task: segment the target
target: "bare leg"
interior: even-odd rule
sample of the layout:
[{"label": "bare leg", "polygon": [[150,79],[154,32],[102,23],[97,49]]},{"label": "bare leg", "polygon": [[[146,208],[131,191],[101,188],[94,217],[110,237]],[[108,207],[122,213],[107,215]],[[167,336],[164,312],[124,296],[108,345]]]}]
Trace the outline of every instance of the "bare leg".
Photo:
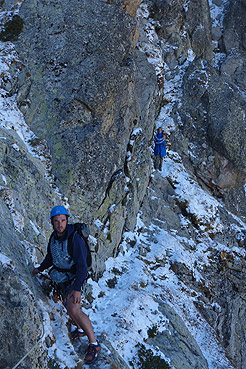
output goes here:
[{"label": "bare leg", "polygon": [[77,326],[83,330],[87,336],[89,340],[89,343],[93,342],[97,342],[97,341],[94,334],[93,328],[90,321],[89,317],[84,313],[81,311],[79,303],[73,303],[73,298],[69,296],[68,295],[67,302],[67,306],[66,306],[68,314],[73,321],[77,324]]}]

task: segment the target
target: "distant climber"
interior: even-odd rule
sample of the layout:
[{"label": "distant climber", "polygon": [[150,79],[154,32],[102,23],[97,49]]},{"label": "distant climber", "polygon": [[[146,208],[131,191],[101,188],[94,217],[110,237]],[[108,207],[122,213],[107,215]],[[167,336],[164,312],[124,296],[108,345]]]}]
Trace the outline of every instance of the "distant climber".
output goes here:
[{"label": "distant climber", "polygon": [[246,229],[242,229],[240,233],[237,236],[237,241],[239,246],[241,247],[245,247],[246,245]]},{"label": "distant climber", "polygon": [[160,126],[157,130],[156,136],[155,134],[154,136],[154,144],[155,142],[154,153],[155,158],[154,161],[154,167],[157,171],[157,169],[162,170],[162,167],[163,159],[166,155],[166,148],[165,144],[166,140],[164,133],[161,127]]},{"label": "distant climber", "polygon": [[[78,337],[82,335],[82,331],[88,337],[89,343],[88,349],[85,358],[85,364],[91,364],[97,359],[100,349],[100,344],[96,339],[94,333],[89,317],[80,310],[81,294],[81,289],[85,281],[87,274],[87,252],[84,240],[74,231],[74,224],[68,224],[68,219],[69,215],[65,207],[58,205],[51,210],[50,218],[54,231],[51,236],[47,251],[47,255],[39,267],[33,269],[32,274],[35,275],[51,267],[49,273],[52,280],[55,284],[60,296],[69,316],[77,326],[76,333]],[[72,235],[72,257],[69,252],[68,245],[69,236]]]}]

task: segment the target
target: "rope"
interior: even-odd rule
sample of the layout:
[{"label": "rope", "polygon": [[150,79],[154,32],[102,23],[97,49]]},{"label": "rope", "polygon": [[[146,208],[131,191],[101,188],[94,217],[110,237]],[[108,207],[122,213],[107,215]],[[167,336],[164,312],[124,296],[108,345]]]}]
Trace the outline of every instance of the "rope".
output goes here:
[{"label": "rope", "polygon": [[[42,332],[41,336],[39,339],[29,351],[24,355],[12,369],[16,369],[32,352],[39,344],[42,340],[44,336],[45,332],[43,320],[42,315],[37,305],[37,312],[39,316],[41,322]],[[35,287],[33,281],[33,276],[31,275],[31,283],[33,290],[34,297],[37,302],[37,299]],[[25,263],[25,269],[27,272],[27,274],[31,274],[27,267]],[[26,253],[26,249],[24,246],[25,250],[25,255]]]}]

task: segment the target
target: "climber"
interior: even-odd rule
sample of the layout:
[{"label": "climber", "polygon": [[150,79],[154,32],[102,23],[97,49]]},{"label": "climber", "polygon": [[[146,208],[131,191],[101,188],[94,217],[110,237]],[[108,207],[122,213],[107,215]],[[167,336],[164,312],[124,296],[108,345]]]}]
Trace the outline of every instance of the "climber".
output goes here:
[{"label": "climber", "polygon": [[237,241],[239,246],[241,247],[245,247],[246,245],[246,229],[242,229],[240,233],[237,236]]},{"label": "climber", "polygon": [[154,144],[155,142],[154,154],[155,158],[154,163],[154,167],[157,171],[158,168],[161,172],[162,168],[163,159],[166,155],[166,148],[165,143],[166,141],[165,136],[161,127],[159,127],[157,131],[156,135],[154,135]]},{"label": "climber", "polygon": [[58,288],[63,303],[67,310],[69,316],[77,326],[77,332],[80,337],[82,330],[88,338],[89,344],[87,352],[85,356],[85,364],[91,364],[97,359],[100,349],[100,344],[96,339],[94,333],[89,317],[80,310],[81,294],[81,289],[85,281],[87,273],[87,263],[86,261],[87,253],[84,240],[75,232],[72,243],[72,258],[69,253],[68,248],[68,236],[74,231],[74,224],[68,224],[68,219],[69,215],[65,207],[59,205],[54,207],[51,211],[50,217],[54,232],[50,239],[46,256],[40,266],[33,269],[32,274],[35,275],[51,267],[49,273],[52,280]]}]

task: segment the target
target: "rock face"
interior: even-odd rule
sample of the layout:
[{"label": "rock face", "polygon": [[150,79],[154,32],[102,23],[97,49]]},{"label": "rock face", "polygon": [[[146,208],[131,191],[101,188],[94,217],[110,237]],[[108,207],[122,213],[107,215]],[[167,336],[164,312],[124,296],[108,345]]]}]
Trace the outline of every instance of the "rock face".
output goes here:
[{"label": "rock face", "polygon": [[155,338],[149,338],[148,342],[159,347],[167,356],[172,358],[172,364],[175,368],[200,369],[204,369],[208,367],[207,363],[200,350],[196,342],[192,337],[184,324],[182,320],[167,304],[162,304],[162,311],[163,315],[167,317],[169,323],[167,331],[163,332],[162,334],[158,334]]},{"label": "rock face", "polygon": [[[245,46],[243,29],[245,22],[245,6],[241,1],[229,2],[225,8],[223,2],[212,2],[208,13],[208,1],[192,2],[186,7],[183,2],[164,2],[152,1],[152,10],[151,15],[156,22],[156,30],[162,43],[163,51],[167,66],[164,84],[169,84],[173,81],[173,90],[180,94],[175,102],[168,94],[163,107],[170,111],[175,127],[169,138],[172,148],[179,153],[187,169],[200,182],[201,186],[223,201],[229,210],[243,218],[245,217],[245,122]],[[225,253],[217,264],[206,270],[206,280],[213,280],[211,290],[204,292],[204,302],[198,305],[209,323],[215,327],[229,357],[237,369],[245,367],[243,349],[245,342],[240,332],[236,337],[237,326],[241,323],[241,332],[245,330],[241,318],[241,313],[244,309],[244,294],[245,264],[243,259],[239,262],[235,254]],[[190,272],[183,266],[175,265],[173,270],[189,285]],[[230,228],[233,219],[223,218],[230,234],[226,242],[231,249],[235,241],[235,235]],[[183,77],[181,86],[175,85],[175,76],[183,70]],[[213,303],[218,303],[221,310],[215,311],[207,305],[209,299]],[[179,220],[172,216],[166,223],[177,226]],[[182,214],[187,214],[186,204],[179,203]],[[159,219],[166,220],[170,212],[169,208]],[[189,48],[195,54],[190,60]],[[225,243],[225,240],[217,235],[219,242]],[[212,14],[220,9],[216,19]],[[194,7],[199,7],[199,11],[194,11]],[[162,209],[158,207],[157,214]],[[181,95],[177,88],[181,88]],[[175,181],[171,184],[176,187]]]},{"label": "rock face", "polygon": [[[233,2],[224,9],[221,4],[212,4],[211,11],[220,10],[221,14],[212,23],[209,12],[202,12],[202,8],[206,9],[206,1],[199,3],[199,17],[192,17],[192,31],[186,23],[186,18],[189,19],[192,6],[186,10],[179,9],[179,19],[182,19],[186,37],[179,42],[179,48],[183,54],[183,61],[190,46],[196,57],[186,70],[183,81],[183,92],[182,105],[173,113],[173,117],[180,129],[174,136],[175,148],[187,156],[187,165],[189,161],[195,173],[215,194],[220,196],[224,199],[226,204],[231,210],[243,215],[245,211],[245,196],[243,188],[245,180],[245,152],[244,148],[245,136],[244,132],[245,122],[245,102],[244,89],[245,53],[243,39],[243,25],[245,21],[239,18],[244,17],[245,9],[240,1]],[[181,25],[181,20],[176,25],[175,30],[171,29],[169,33],[164,36],[170,41]],[[167,60],[169,68],[169,74],[174,73],[175,66],[168,62],[171,53],[167,49]],[[211,30],[212,25],[212,32],[202,32],[204,39],[197,37],[198,29]],[[172,49],[176,51],[176,43],[171,41]],[[200,53],[196,46],[196,40],[199,40]],[[156,19],[163,21],[158,12]],[[215,25],[218,31],[214,34]],[[162,37],[162,27],[159,35]],[[231,30],[237,28],[237,33]],[[223,24],[223,11],[225,14]],[[179,126],[182,120],[182,127]]]},{"label": "rock face", "polygon": [[[10,111],[3,109],[0,145],[1,149],[1,215],[4,220],[3,229],[10,230],[1,240],[1,252],[12,260],[17,258],[16,249],[20,250],[15,273],[20,280],[26,273],[22,266],[30,255],[34,263],[42,259],[47,245],[47,237],[50,232],[49,213],[52,205],[69,202],[72,219],[82,220],[90,223],[97,219],[96,225],[91,224],[92,235],[95,235],[93,269],[95,278],[104,270],[104,262],[109,256],[116,255],[123,229],[133,229],[151,172],[151,163],[148,143],[152,136],[157,107],[154,101],[157,93],[157,84],[154,68],[148,63],[145,55],[136,50],[138,35],[135,17],[137,6],[130,1],[123,6],[120,1],[106,2],[98,1],[94,2],[82,1],[37,4],[32,1],[17,3],[4,0],[1,4],[4,8],[1,17],[3,26],[0,30],[1,50],[11,53],[1,77],[2,96]],[[37,340],[32,335],[22,344],[20,335],[16,343],[20,350],[20,356]],[[17,359],[11,351],[9,356],[5,356],[4,363],[11,367]],[[23,287],[19,292],[19,301],[25,301],[26,291]],[[6,319],[2,320],[2,329],[6,329],[9,316],[6,312]],[[25,317],[33,306],[27,304]],[[16,114],[15,96],[20,111]],[[18,55],[11,45],[10,41],[14,42]],[[40,333],[41,326],[37,321],[37,329]],[[3,306],[7,297],[2,296]],[[30,315],[28,320],[32,321],[34,317]]]},{"label": "rock face", "polygon": [[[143,197],[149,178],[141,173],[149,173],[150,155],[147,146],[152,134],[156,107],[152,103],[156,93],[156,80],[154,71],[146,60],[145,55],[136,55],[137,29],[135,19],[122,9],[121,2],[92,2],[75,0],[68,4],[67,2],[40,4],[36,7],[32,1],[25,1],[22,6],[19,15],[24,21],[24,26],[16,44],[18,53],[25,64],[19,75],[19,83],[17,100],[28,124],[39,139],[46,140],[51,153],[53,173],[57,184],[65,197],[69,198],[72,213],[89,222],[98,218],[108,230],[107,237],[100,246],[98,257],[102,262],[117,249],[123,227],[134,228],[135,217]],[[147,84],[142,84],[146,74],[149,76]],[[146,106],[149,106],[149,113],[146,114]],[[108,211],[113,205],[114,211]],[[97,268],[102,269],[102,264]]]},{"label": "rock face", "polygon": [[[217,215],[229,231],[222,234],[215,232],[212,240],[207,237],[206,232],[200,230],[194,218],[185,216],[187,222],[185,226],[182,221],[184,210],[176,192],[177,181],[174,175],[164,179],[156,172],[153,176],[142,206],[143,215],[142,219],[146,227],[150,240],[158,236],[158,231],[153,232],[153,229],[162,229],[171,234],[175,233],[177,242],[183,243],[183,254],[187,251],[191,255],[196,252],[199,245],[203,244],[205,248],[204,252],[209,254],[209,262],[199,265],[199,257],[195,259],[195,263],[191,267],[188,262],[174,260],[175,252],[170,245],[166,244],[166,255],[159,258],[155,266],[157,270],[170,262],[172,270],[179,281],[182,290],[194,296],[190,305],[186,305],[181,293],[177,295],[176,304],[180,305],[184,318],[187,314],[189,320],[189,308],[196,307],[197,320],[195,324],[199,324],[199,314],[203,316],[205,320],[216,332],[218,338],[227,352],[227,356],[232,364],[232,368],[242,368],[246,365],[243,350],[245,344],[244,337],[244,323],[242,319],[245,309],[245,259],[240,259],[235,247],[235,234],[229,227],[235,220],[222,211]],[[222,351],[221,355],[221,366],[215,362],[208,364],[196,344],[190,336],[179,317],[167,303],[175,299],[172,288],[170,295],[169,287],[163,287],[163,294],[158,301],[164,316],[168,319],[168,328],[163,333],[158,333],[148,341],[160,348],[165,355],[170,358],[172,364],[176,368],[204,368],[208,367],[225,368],[229,364],[222,364]],[[211,247],[212,243],[222,245],[222,252]],[[210,357],[212,359],[212,342],[209,343]],[[201,277],[197,280],[195,276],[197,271]],[[147,256],[143,252],[143,257],[150,262]],[[150,224],[152,231],[148,231]],[[149,214],[155,214],[154,218]]]},{"label": "rock face", "polygon": [[[80,188],[80,197],[75,201],[88,218],[90,212],[90,205],[97,206],[102,202],[108,181],[108,175],[123,165],[126,153],[125,148],[129,140],[129,136],[134,125],[133,120],[137,119],[134,83],[134,64],[133,55],[134,51],[133,38],[135,27],[133,20],[118,6],[96,2],[92,3],[75,1],[68,6],[66,2],[59,4],[39,4],[37,9],[31,0],[22,5],[20,14],[25,20],[24,28],[17,45],[17,49],[22,59],[29,61],[19,78],[20,88],[18,101],[22,107],[28,98],[30,106],[25,113],[26,119],[32,130],[40,137],[47,139],[54,162],[55,175],[63,185],[65,194],[76,193],[75,187]],[[87,193],[89,188],[93,191],[94,197],[84,196],[83,191]],[[127,124],[124,124],[125,109],[130,106],[127,118]],[[105,14],[105,21],[101,22],[102,14]],[[100,160],[108,156],[109,150],[112,154],[105,160]],[[100,39],[100,48],[97,47]],[[120,49],[115,47],[120,44]],[[83,144],[83,150],[79,149]]]},{"label": "rock face", "polygon": [[[41,341],[43,332],[39,330],[41,326],[40,316],[37,312],[35,305],[35,298],[32,290],[31,294],[29,288],[21,283],[19,279],[20,275],[14,271],[14,266],[10,264],[0,268],[1,288],[0,298],[1,304],[0,306],[2,319],[1,324],[2,333],[0,346],[1,358],[0,368],[13,368],[30,350],[30,353],[24,362],[24,366],[20,363],[20,368],[28,367],[29,368],[47,368],[47,352],[44,345]],[[40,344],[34,346],[37,342]],[[23,273],[22,278],[23,281]]]},{"label": "rock face", "polygon": [[[168,150],[178,153],[186,170],[202,188],[219,200],[228,211],[244,220],[246,210],[245,187],[246,171],[245,130],[245,51],[245,6],[243,1],[194,1],[152,0],[147,2],[128,0],[87,1],[83,0],[37,2],[30,0],[20,1],[2,0],[0,39],[1,59],[0,88],[0,153],[0,211],[1,217],[0,264],[1,284],[0,303],[1,317],[0,328],[4,338],[0,343],[1,353],[0,368],[12,368],[25,353],[33,347],[41,333],[41,324],[32,293],[33,287],[29,274],[33,264],[43,259],[50,230],[49,215],[50,208],[57,203],[69,204],[72,220],[82,220],[90,223],[93,237],[93,277],[97,280],[104,271],[106,258],[117,255],[123,231],[134,229],[140,208],[147,224],[151,223],[154,213],[156,222],[169,231],[174,229],[179,237],[190,237],[197,243],[200,220],[175,193],[177,181],[170,176],[163,182],[151,176],[152,170],[150,143],[156,118],[161,112],[165,111],[165,121],[161,121],[168,134]],[[245,261],[228,252],[221,255],[213,253],[214,263],[207,264],[201,272],[203,279],[211,282],[210,289],[194,280],[192,272],[184,263],[172,262],[171,268],[181,282],[193,289],[200,297],[194,303],[211,327],[215,327],[218,338],[235,368],[242,369],[246,366],[244,333],[245,293],[243,282],[245,275]],[[208,368],[208,363],[180,317],[164,303],[162,313],[170,319],[170,330],[179,337],[172,342],[178,355],[172,357],[172,364],[177,368]],[[29,355],[23,367],[46,369],[47,341],[43,343]],[[172,356],[167,334],[161,334],[147,342],[154,346],[156,342],[167,356]],[[226,241],[220,233],[210,234],[216,242],[226,244],[229,249],[233,249],[235,234],[231,234]],[[234,217],[221,209],[221,221],[229,229]],[[128,366],[115,354],[112,367]],[[189,219],[189,227],[182,227],[181,217]],[[185,347],[180,344],[183,336],[189,342]],[[105,353],[101,365],[108,365]],[[105,346],[114,351],[105,338]],[[13,349],[14,343],[18,349],[18,356]],[[46,298],[36,285],[42,299]],[[207,231],[212,224],[204,224]]]}]

